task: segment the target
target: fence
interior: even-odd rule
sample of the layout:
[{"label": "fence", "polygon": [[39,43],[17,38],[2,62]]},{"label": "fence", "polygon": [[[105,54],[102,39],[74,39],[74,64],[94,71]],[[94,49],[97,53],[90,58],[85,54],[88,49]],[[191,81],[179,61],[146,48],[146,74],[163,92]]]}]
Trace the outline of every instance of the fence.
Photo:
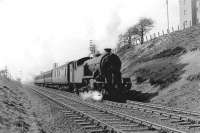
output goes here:
[{"label": "fence", "polygon": [[5,70],[1,70],[0,73],[0,79],[4,79],[11,80],[11,75],[8,71],[7,69],[3,69]]},{"label": "fence", "polygon": [[[185,23],[181,26],[179,25],[175,27],[173,26],[169,29],[163,30],[160,32],[155,33],[146,35],[145,37],[144,35],[144,42],[142,43],[145,43],[153,40],[160,37],[171,34],[172,33],[179,31],[183,31],[184,29],[189,28],[192,26],[192,23],[191,20],[187,26],[187,23]],[[119,48],[115,48],[111,51],[114,53],[117,53],[118,50],[123,47],[127,45],[129,45],[128,40],[123,40],[122,42],[121,40],[120,46],[117,47]],[[131,45],[139,45],[141,44],[141,40],[139,39],[134,39],[131,41]]]}]

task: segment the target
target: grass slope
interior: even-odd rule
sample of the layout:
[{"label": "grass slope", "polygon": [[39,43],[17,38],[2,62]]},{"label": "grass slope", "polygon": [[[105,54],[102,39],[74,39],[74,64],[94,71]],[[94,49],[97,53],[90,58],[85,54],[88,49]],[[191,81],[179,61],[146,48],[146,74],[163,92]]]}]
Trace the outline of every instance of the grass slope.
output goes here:
[{"label": "grass slope", "polygon": [[[120,49],[121,50],[117,53],[120,57],[122,61],[122,70],[123,76],[131,77],[133,85],[132,89],[132,93],[129,94],[129,99],[141,101],[146,102],[150,102],[158,103],[171,106],[181,107],[189,109],[189,101],[191,102],[192,97],[194,97],[193,93],[188,92],[196,92],[193,100],[199,96],[195,95],[199,93],[197,82],[198,78],[198,72],[200,68],[200,64],[198,67],[198,59],[200,59],[199,49],[200,47],[200,25],[199,25],[183,30],[184,31],[179,31],[157,38],[142,45],[136,46],[126,46]],[[196,105],[196,101],[195,104],[191,104],[191,106]],[[190,88],[189,90],[185,87]]]}]

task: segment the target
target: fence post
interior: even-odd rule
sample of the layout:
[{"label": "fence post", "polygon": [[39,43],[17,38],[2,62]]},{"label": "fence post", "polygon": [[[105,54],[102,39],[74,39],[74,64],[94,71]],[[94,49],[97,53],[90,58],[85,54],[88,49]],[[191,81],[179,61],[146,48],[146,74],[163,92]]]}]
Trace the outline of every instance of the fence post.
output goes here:
[{"label": "fence post", "polygon": [[154,32],[154,38],[156,38],[156,34]]},{"label": "fence post", "polygon": [[179,24],[178,26],[178,32],[180,29]]},{"label": "fence post", "polygon": [[163,36],[165,35],[164,32],[164,30],[162,30]]},{"label": "fence post", "polygon": [[168,28],[167,31],[168,35],[170,32],[170,30]]},{"label": "fence post", "polygon": [[160,33],[158,31],[158,37],[160,37]]},{"label": "fence post", "polygon": [[146,41],[148,41],[148,36],[146,36]]},{"label": "fence post", "polygon": [[174,32],[174,29],[172,25],[172,32]]},{"label": "fence post", "polygon": [[152,40],[152,36],[150,34],[150,40]]}]

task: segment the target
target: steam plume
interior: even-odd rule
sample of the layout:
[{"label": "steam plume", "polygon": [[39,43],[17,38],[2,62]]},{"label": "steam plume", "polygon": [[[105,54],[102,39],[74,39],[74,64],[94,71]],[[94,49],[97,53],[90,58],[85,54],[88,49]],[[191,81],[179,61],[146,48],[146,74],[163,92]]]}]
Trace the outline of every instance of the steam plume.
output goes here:
[{"label": "steam plume", "polygon": [[80,93],[80,97],[84,100],[91,100],[89,99],[96,101],[101,101],[103,97],[103,96],[100,92],[96,91],[88,91],[90,92],[86,92]]}]

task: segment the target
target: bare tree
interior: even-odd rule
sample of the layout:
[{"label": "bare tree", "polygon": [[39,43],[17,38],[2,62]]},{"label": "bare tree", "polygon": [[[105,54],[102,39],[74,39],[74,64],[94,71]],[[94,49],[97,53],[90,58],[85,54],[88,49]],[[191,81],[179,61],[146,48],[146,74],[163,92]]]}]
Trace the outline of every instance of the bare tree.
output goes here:
[{"label": "bare tree", "polygon": [[139,36],[140,38],[141,43],[142,45],[144,41],[144,37],[146,33],[147,33],[153,28],[154,24],[153,20],[149,18],[141,18],[137,24],[129,28],[125,34],[127,35],[129,39],[128,39],[131,43],[131,37],[134,36]]}]

